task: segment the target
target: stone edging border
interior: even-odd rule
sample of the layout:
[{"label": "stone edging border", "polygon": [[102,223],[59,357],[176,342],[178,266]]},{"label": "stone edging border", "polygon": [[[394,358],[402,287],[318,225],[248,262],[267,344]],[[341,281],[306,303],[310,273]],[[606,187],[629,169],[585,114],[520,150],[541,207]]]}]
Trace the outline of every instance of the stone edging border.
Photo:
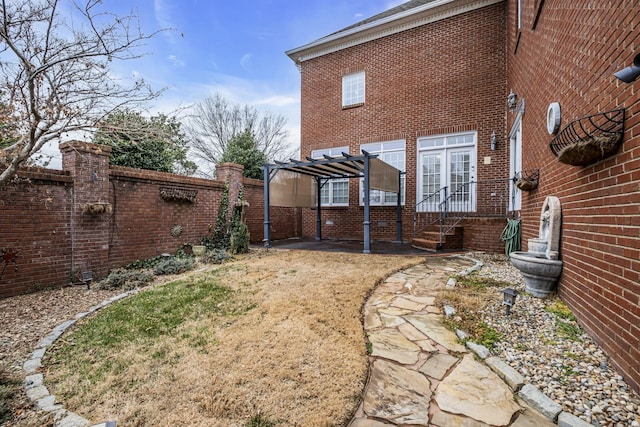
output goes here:
[{"label": "stone edging border", "polygon": [[[54,413],[54,427],[86,427],[90,425],[88,420],[72,412],[65,410],[61,404],[56,402],[55,395],[51,395],[44,385],[43,374],[35,372],[42,366],[41,362],[47,349],[68,329],[80,320],[115,302],[140,292],[143,289],[135,289],[112,297],[88,309],[88,311],[77,314],[74,319],[63,322],[38,342],[35,349],[24,364],[23,369],[27,374],[24,383],[24,387],[27,395],[35,404],[41,410]],[[594,427],[570,413],[562,410],[562,406],[552,400],[533,385],[524,383],[524,377],[498,357],[491,356],[487,347],[467,340],[466,345],[476,356],[484,361],[523,401],[560,427]],[[476,264],[462,271],[459,275],[467,275],[483,267],[483,262],[467,256],[458,256]],[[107,421],[90,427],[116,427],[116,421]],[[450,289],[456,286],[456,281],[453,277],[446,282],[446,287]],[[468,336],[464,331],[456,330],[458,337],[462,339]]]},{"label": "stone edging border", "polygon": [[[56,395],[51,395],[45,386],[43,374],[35,372],[43,365],[41,363],[47,349],[66,331],[80,320],[115,302],[140,292],[143,289],[135,289],[114,296],[88,309],[88,311],[77,314],[73,319],[65,321],[56,327],[36,344],[36,348],[25,362],[22,369],[27,373],[24,383],[24,388],[29,399],[41,410],[54,413],[54,427],[86,427],[90,424],[89,420],[63,408],[62,404],[56,402]],[[107,421],[90,427],[116,427],[116,421]]]},{"label": "stone edging border", "polygon": [[[495,356],[490,356],[490,351],[484,346],[471,341],[466,341],[466,347],[471,351],[496,373],[511,389],[517,396],[534,409],[551,421],[561,427],[593,427],[592,424],[588,423],[572,414],[562,410],[562,406],[554,401],[543,393],[536,387],[530,384],[525,384],[523,376],[501,359]],[[472,261],[475,265],[462,271],[459,275],[467,275],[483,267],[483,263],[475,258],[464,256],[459,257]],[[451,277],[445,286],[450,289],[456,286],[456,280]],[[459,339],[464,339],[468,337],[467,333],[461,330],[455,331]],[[448,318],[451,314],[444,313]]]}]

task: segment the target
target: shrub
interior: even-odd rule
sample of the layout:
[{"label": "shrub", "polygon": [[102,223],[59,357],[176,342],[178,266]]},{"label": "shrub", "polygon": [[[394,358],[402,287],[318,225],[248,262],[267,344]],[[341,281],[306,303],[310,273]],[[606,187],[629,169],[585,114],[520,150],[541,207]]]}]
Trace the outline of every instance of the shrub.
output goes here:
[{"label": "shrub", "polygon": [[249,252],[249,245],[250,237],[247,225],[243,222],[238,222],[234,227],[231,237],[231,254],[241,254]]},{"label": "shrub", "polygon": [[224,250],[218,249],[212,250],[207,250],[201,258],[201,262],[208,264],[221,264],[225,262],[232,257],[230,254]]},{"label": "shrub", "polygon": [[147,271],[129,270],[125,268],[112,270],[107,277],[96,284],[99,289],[105,289],[109,290],[118,289],[129,290],[145,286],[155,278],[153,274]]},{"label": "shrub", "polygon": [[193,269],[195,264],[193,258],[184,258],[170,257],[157,264],[154,268],[153,271],[155,275],[179,274]]}]

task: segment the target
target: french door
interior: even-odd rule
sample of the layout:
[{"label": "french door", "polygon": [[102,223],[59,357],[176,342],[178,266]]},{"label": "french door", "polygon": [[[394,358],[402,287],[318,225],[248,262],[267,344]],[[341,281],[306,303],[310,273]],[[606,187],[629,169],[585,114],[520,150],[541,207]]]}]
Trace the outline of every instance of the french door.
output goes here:
[{"label": "french door", "polygon": [[433,212],[440,210],[440,204],[448,198],[447,210],[454,212],[475,211],[475,187],[472,183],[475,179],[476,164],[475,147],[446,148],[424,151],[420,152],[420,178],[418,199],[424,202],[418,206],[418,211]]}]

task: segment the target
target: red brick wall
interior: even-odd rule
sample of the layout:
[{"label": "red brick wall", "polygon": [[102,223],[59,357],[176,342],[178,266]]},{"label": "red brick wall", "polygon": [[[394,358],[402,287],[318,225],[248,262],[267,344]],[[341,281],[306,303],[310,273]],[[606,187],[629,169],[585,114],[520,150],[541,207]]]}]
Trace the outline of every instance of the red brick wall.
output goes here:
[{"label": "red brick wall", "polygon": [[[527,103],[523,121],[524,169],[541,169],[539,188],[523,197],[523,243],[538,234],[538,219],[544,198],[550,194],[559,197],[563,213],[561,251],[564,268],[559,285],[560,296],[572,309],[585,329],[590,332],[609,355],[617,369],[637,391],[640,387],[640,228],[640,80],[630,84],[621,83],[613,76],[614,72],[631,65],[634,56],[640,53],[640,10],[637,1],[626,0],[598,1],[570,0],[546,0],[540,12],[536,27],[532,29],[535,16],[532,2],[524,2],[522,31],[516,51],[516,0],[508,0],[508,85]],[[548,145],[552,138],[546,131],[546,112],[550,102],[560,102],[563,127],[576,118],[618,108],[627,108],[626,130],[622,146],[615,155],[588,167],[571,166],[557,162]]]},{"label": "red brick wall", "polygon": [[0,257],[0,272],[4,267],[4,273],[0,273],[0,297],[32,291],[69,282],[71,259],[71,198],[73,191],[73,182],[70,176],[61,171],[40,170],[27,173],[21,171],[19,180],[4,187],[0,192],[0,249],[17,255],[16,263],[5,264]]},{"label": "red brick wall", "polygon": [[[20,179],[0,189],[0,249],[17,254],[17,263],[7,265],[0,280],[0,298],[45,288],[77,283],[81,272],[91,270],[95,280],[107,274],[110,269],[122,266],[134,261],[154,257],[164,252],[173,253],[184,243],[198,244],[215,224],[225,182],[129,168],[108,166],[108,147],[75,142],[62,145],[64,171],[38,170],[20,171]],[[230,186],[237,188],[239,178],[244,186],[244,198],[249,204],[245,212],[245,220],[248,226],[252,243],[260,243],[263,238],[263,181],[240,178],[242,173],[232,167],[235,178],[230,178]],[[300,209],[273,208],[271,218],[274,238],[300,237],[301,221]],[[160,190],[167,187],[197,191],[196,202],[166,201],[160,194]],[[85,204],[93,202],[108,203],[111,211],[94,215],[85,212]],[[171,232],[178,225],[183,230],[179,236],[174,236]],[[6,265],[0,258],[0,271]]]},{"label": "red brick wall", "polygon": [[[314,149],[349,146],[351,154],[359,154],[361,144],[402,139],[406,140],[406,205],[403,210],[403,240],[407,241],[413,236],[413,213],[416,200],[417,137],[464,131],[478,131],[477,179],[507,178],[509,165],[505,131],[506,62],[504,48],[506,33],[506,5],[501,3],[362,44],[301,63],[301,97],[302,107],[301,154],[308,157]],[[349,208],[328,209],[323,212],[323,224],[330,218],[336,225],[323,225],[323,237],[363,239],[363,211],[358,199],[359,186],[357,180],[351,180]],[[341,105],[342,75],[362,70],[366,72],[366,100],[363,106],[345,109]],[[371,238],[377,240],[396,240],[396,207],[371,207]],[[303,231],[304,236],[316,236],[316,211],[304,210]],[[498,151],[489,151],[490,135],[494,130],[498,135]],[[483,165],[482,158],[492,156],[491,165]]]}]

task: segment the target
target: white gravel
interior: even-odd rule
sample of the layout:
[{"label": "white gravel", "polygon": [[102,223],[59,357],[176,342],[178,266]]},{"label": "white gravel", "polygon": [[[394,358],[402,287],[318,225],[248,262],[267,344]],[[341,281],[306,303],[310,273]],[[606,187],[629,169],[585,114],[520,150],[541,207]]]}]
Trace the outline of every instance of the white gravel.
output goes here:
[{"label": "white gravel", "polygon": [[520,273],[510,265],[505,256],[474,253],[473,257],[485,263],[478,274],[511,283],[520,293],[509,317],[505,315],[505,308],[498,299],[487,307],[483,315],[484,321],[502,334],[505,339],[496,344],[492,351],[524,376],[527,383],[534,385],[569,412],[595,426],[607,427],[640,426],[640,398],[611,366],[607,356],[593,340],[581,330],[575,321],[564,320],[576,333],[567,337],[558,327],[559,317],[545,310],[556,298],[540,299],[524,293],[525,287]]}]

